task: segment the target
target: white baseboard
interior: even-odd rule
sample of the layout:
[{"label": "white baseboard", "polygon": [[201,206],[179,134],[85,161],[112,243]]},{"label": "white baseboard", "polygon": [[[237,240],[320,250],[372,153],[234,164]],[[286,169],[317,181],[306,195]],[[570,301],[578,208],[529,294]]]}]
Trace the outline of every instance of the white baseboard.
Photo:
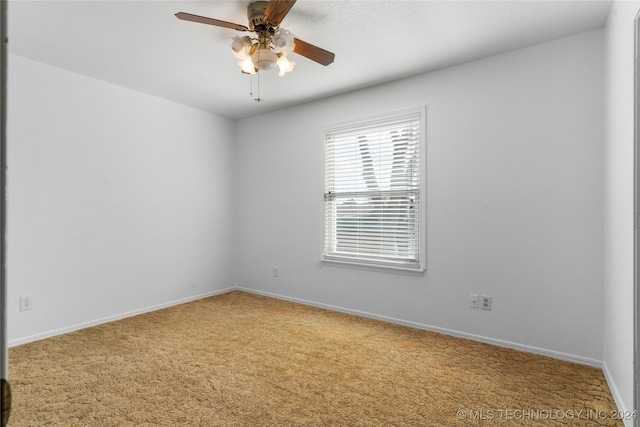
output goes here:
[{"label": "white baseboard", "polygon": [[8,342],[8,348],[60,335],[98,325],[162,309],[205,298],[230,292],[236,290],[235,286],[222,289],[167,302],[135,310],[106,317],[45,332],[13,340]]},{"label": "white baseboard", "polygon": [[511,342],[439,327],[376,314],[327,304],[319,303],[313,301],[290,297],[273,293],[260,291],[248,288],[238,287],[234,289],[247,292],[316,307],[377,320],[409,327],[425,330],[493,345],[522,351],[589,366],[598,368],[602,368],[602,362],[598,360],[536,347]]},{"label": "white baseboard", "polygon": [[[633,408],[628,408],[626,407],[619,391],[606,363],[603,363],[602,370],[610,390],[619,412],[623,414],[629,414],[633,413]],[[634,427],[634,419],[624,419],[623,421],[625,427]]]},{"label": "white baseboard", "polygon": [[487,337],[415,322],[342,307],[288,296],[241,287],[229,287],[207,293],[152,306],[95,320],[26,337],[10,341],[7,346],[11,347],[56,336],[105,323],[177,305],[196,300],[230,292],[237,290],[325,309],[382,321],[443,334],[512,349],[518,350],[593,367],[602,368],[602,361],[555,351]]}]

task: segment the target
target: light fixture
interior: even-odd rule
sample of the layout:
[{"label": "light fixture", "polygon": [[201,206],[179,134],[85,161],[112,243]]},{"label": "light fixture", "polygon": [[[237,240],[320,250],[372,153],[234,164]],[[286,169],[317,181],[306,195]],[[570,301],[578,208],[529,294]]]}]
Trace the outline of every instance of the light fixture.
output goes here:
[{"label": "light fixture", "polygon": [[256,69],[250,57],[248,55],[244,60],[238,61],[239,64],[243,73],[248,74],[254,74],[256,73]]},{"label": "light fixture", "polygon": [[274,68],[278,60],[278,57],[275,52],[267,48],[258,48],[251,56],[251,60],[256,69],[261,70],[270,70]]},{"label": "light fixture", "polygon": [[230,38],[232,51],[235,57],[241,61],[249,57],[249,53],[252,45],[252,41],[249,36],[239,37]]},{"label": "light fixture", "polygon": [[259,71],[265,71],[273,69],[277,66],[279,67],[279,75],[283,77],[285,73],[292,71],[295,64],[287,59],[286,55],[294,50],[295,46],[294,37],[289,31],[282,29],[278,29],[275,33],[264,30],[258,32],[258,39],[253,39],[248,36],[230,38],[230,43],[233,55],[238,59],[238,63],[243,73],[248,74],[254,74]]},{"label": "light fixture", "polygon": [[291,52],[295,48],[294,36],[287,30],[283,29],[279,29],[274,35],[273,40],[274,51],[277,53],[287,54]]},{"label": "light fixture", "polygon": [[288,60],[286,57],[286,55],[282,54],[278,59],[277,64],[280,70],[279,75],[281,77],[282,77],[288,72],[292,71],[296,63]]}]

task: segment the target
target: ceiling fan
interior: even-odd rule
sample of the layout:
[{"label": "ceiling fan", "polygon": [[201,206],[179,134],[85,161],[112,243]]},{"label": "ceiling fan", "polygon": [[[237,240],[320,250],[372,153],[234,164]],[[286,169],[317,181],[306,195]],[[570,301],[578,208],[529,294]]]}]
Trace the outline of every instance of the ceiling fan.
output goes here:
[{"label": "ceiling fan", "polygon": [[241,36],[231,38],[231,47],[234,55],[237,59],[243,73],[253,74],[259,71],[273,69],[277,65],[280,69],[280,76],[292,70],[296,62],[290,62],[286,57],[288,53],[293,52],[326,66],[332,63],[335,57],[333,53],[296,38],[288,31],[280,27],[280,24],[294,5],[297,0],[273,0],[269,1],[255,1],[250,3],[247,8],[248,26],[233,23],[183,12],[174,14],[178,19],[232,29],[241,32],[255,32],[257,37]]}]

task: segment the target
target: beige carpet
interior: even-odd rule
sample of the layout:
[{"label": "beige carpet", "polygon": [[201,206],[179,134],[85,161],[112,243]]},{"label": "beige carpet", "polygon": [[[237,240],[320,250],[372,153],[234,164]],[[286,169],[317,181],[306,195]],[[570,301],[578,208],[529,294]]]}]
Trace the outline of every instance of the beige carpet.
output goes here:
[{"label": "beige carpet", "polygon": [[32,343],[10,349],[10,377],[15,395],[10,426],[461,426],[623,426],[614,418],[615,406],[601,370],[442,335],[318,309],[241,292],[234,292]]}]

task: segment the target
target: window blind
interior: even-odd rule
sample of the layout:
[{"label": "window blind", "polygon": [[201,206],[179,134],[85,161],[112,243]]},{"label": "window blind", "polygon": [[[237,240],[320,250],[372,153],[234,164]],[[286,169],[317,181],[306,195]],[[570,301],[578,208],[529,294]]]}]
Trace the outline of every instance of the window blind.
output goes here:
[{"label": "window blind", "polygon": [[325,155],[324,198],[324,259],[420,269],[421,254],[421,179],[421,112],[414,113],[325,131],[324,137]]}]

